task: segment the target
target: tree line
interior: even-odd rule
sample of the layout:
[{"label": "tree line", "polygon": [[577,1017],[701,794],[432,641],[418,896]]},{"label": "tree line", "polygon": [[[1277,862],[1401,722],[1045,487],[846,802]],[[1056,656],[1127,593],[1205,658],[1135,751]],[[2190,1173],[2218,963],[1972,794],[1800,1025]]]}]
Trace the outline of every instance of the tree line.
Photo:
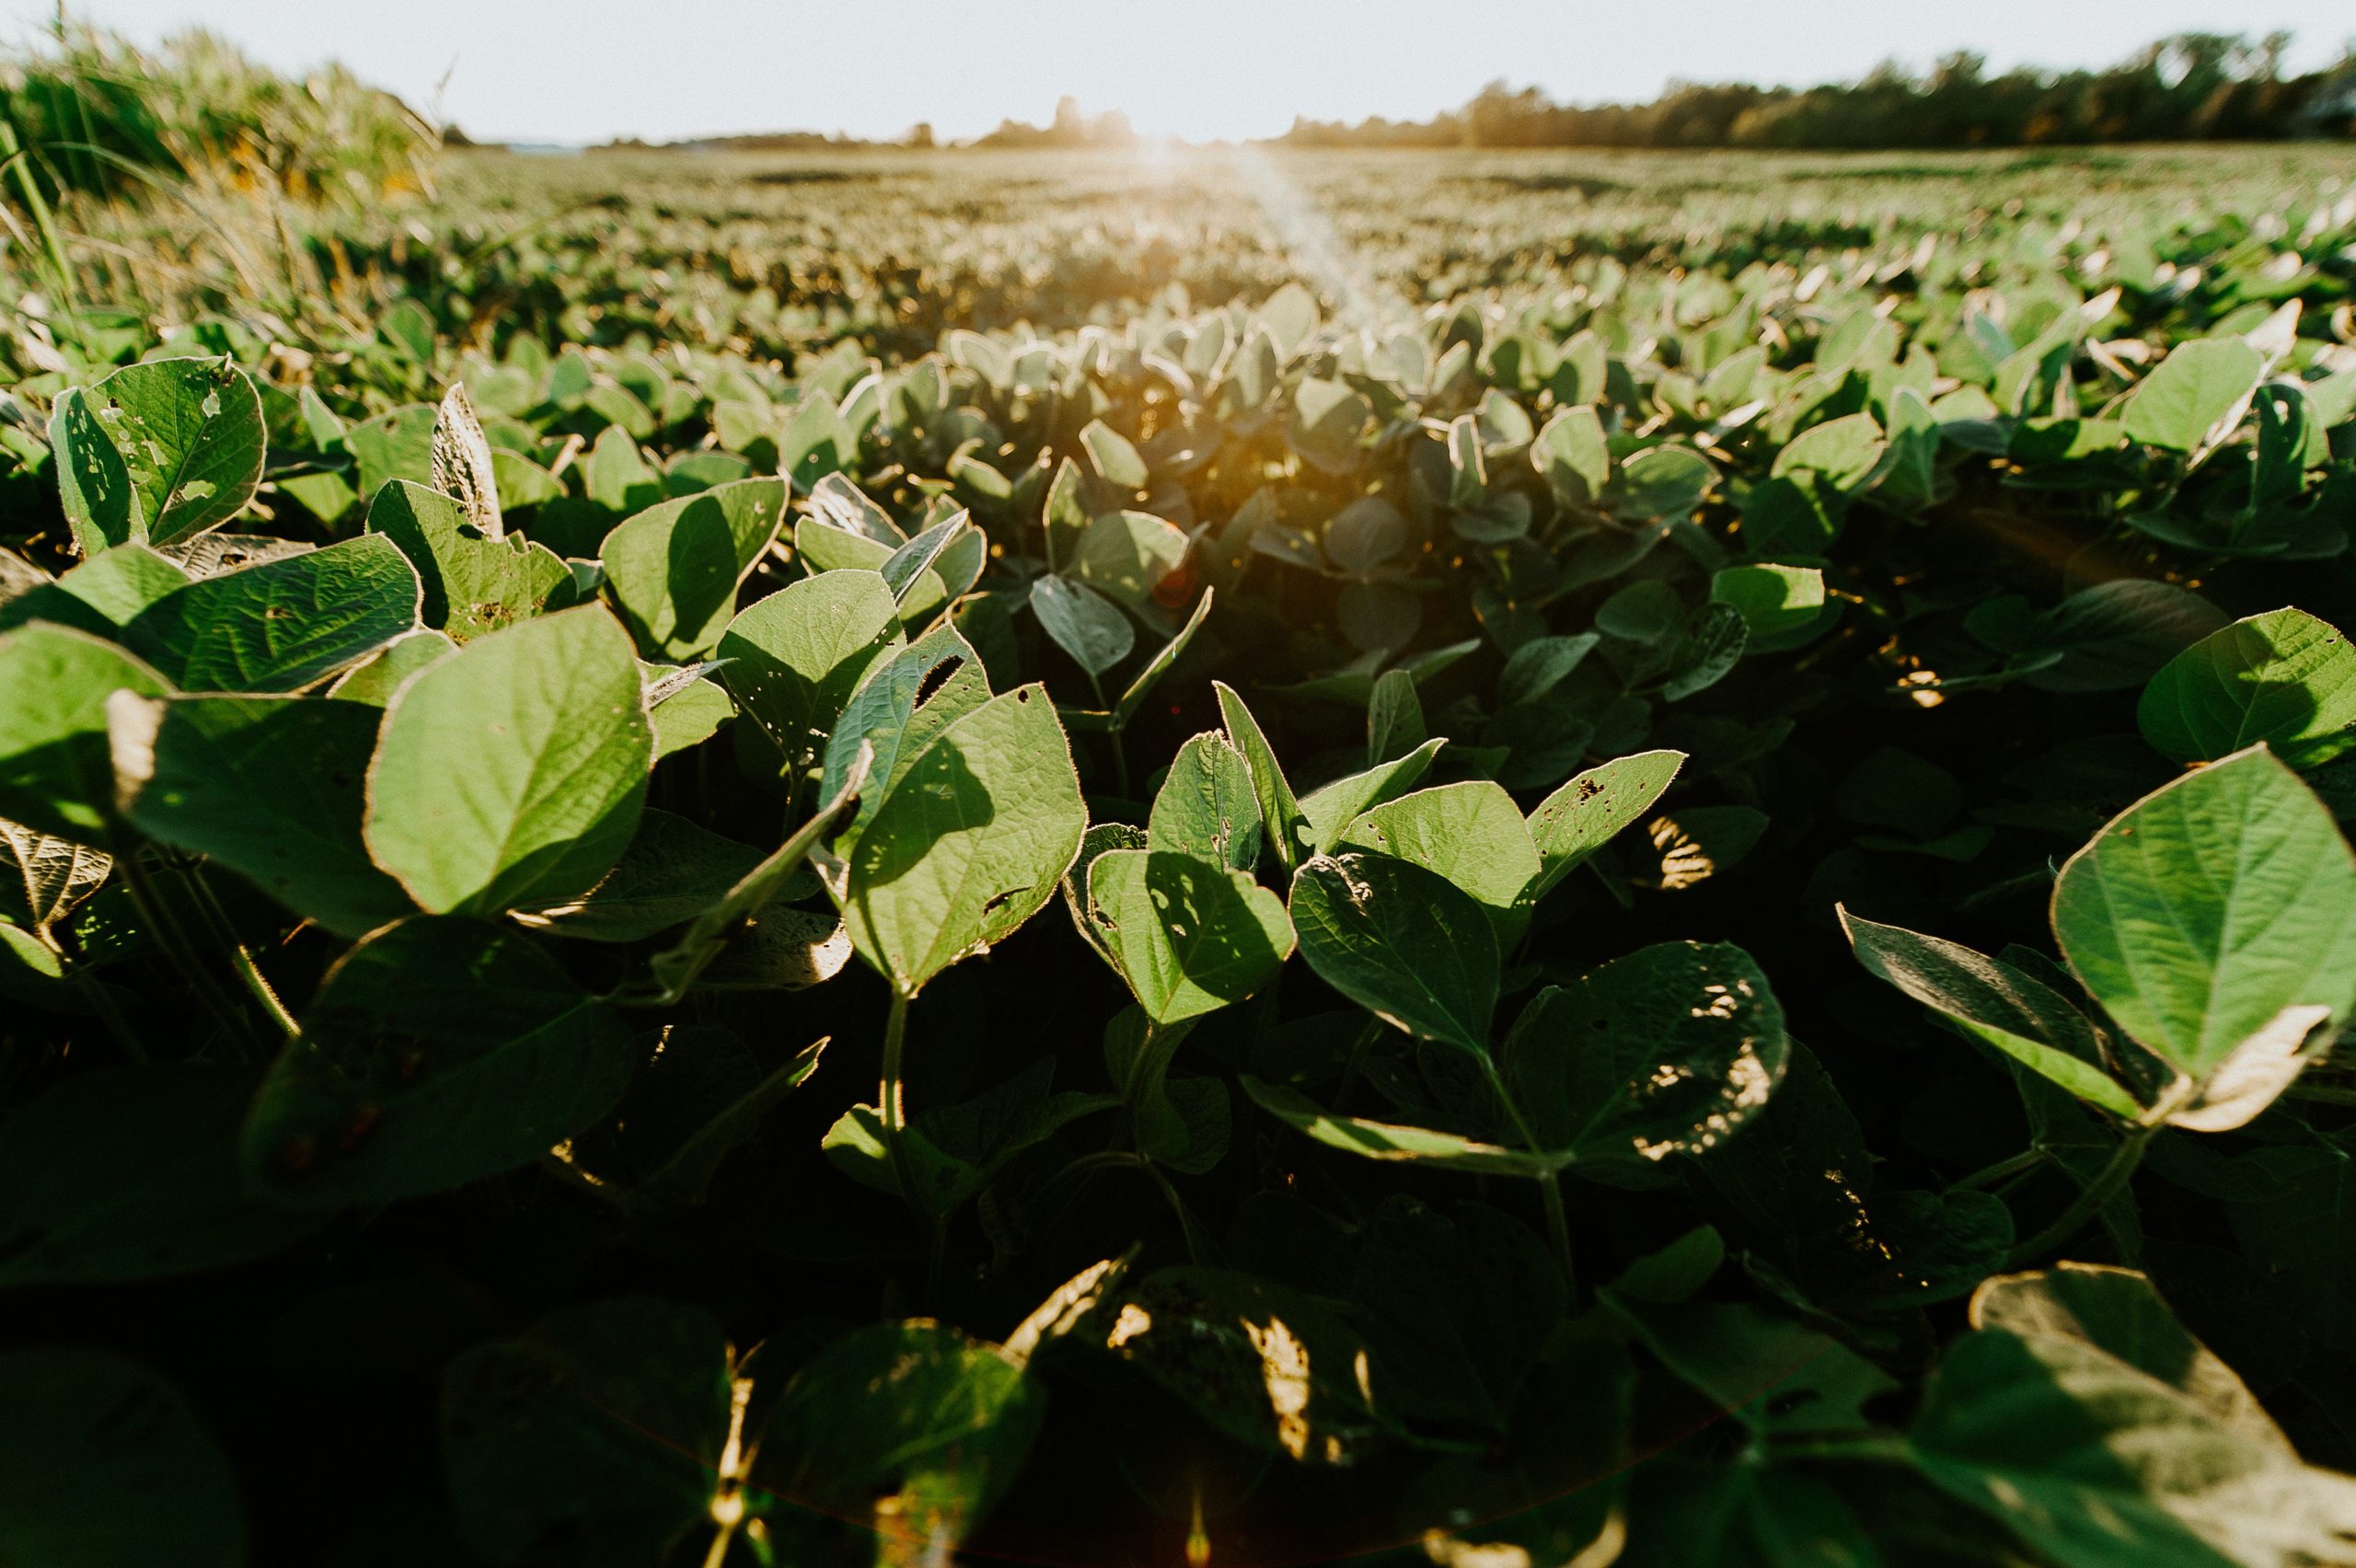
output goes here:
[{"label": "tree line", "polygon": [[1651,103],[1584,106],[1554,103],[1539,89],[1494,82],[1461,109],[1423,121],[1369,120],[1355,124],[1299,119],[1278,143],[1298,146],[1496,147],[1554,146],[1804,149],[1954,148],[2156,141],[2265,140],[2356,131],[2356,43],[2327,70],[2292,75],[2284,70],[2290,35],[2279,32],[2255,41],[2241,34],[2187,33],[2158,40],[2108,69],[2055,71],[2023,68],[1991,75],[1984,56],[1966,51],[1949,54],[1920,76],[1893,61],[1857,81],[1803,88],[1673,82]]}]

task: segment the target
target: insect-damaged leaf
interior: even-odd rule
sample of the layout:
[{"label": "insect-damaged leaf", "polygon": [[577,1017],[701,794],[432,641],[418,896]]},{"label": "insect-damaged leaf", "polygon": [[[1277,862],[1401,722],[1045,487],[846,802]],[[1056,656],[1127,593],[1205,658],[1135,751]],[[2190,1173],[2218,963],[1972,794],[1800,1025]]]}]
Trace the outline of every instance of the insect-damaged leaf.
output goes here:
[{"label": "insect-damaged leaf", "polygon": [[193,582],[151,604],[125,627],[124,642],[186,690],[272,693],[295,690],[365,657],[417,627],[421,591],[417,573],[391,540],[367,536]]},{"label": "insect-damaged leaf", "polygon": [[1672,942],[1654,945],[1602,966],[1572,985],[1542,991],[1517,1020],[1505,1050],[1507,1071],[1541,1147],[1587,1162],[1656,1162],[1673,1155],[1703,1155],[1763,1110],[1784,1068],[1788,1049],[1781,1009],[1762,974],[1743,950],[1731,944]]},{"label": "insect-damaged leaf", "polygon": [[889,587],[876,571],[847,570],[825,572],[791,584],[749,606],[730,624],[720,643],[721,678],[752,718],[794,759],[814,758],[823,751],[854,691],[877,662],[902,642],[897,606]]},{"label": "insect-damaged leaf", "polygon": [[1163,1025],[1215,1010],[1248,997],[1273,977],[1293,947],[1293,935],[1284,902],[1244,872],[1187,853],[1149,850],[1113,850],[1096,857],[1087,870],[1088,902],[1099,942],[1129,985],[1148,1018]]},{"label": "insect-damaged leaf", "polygon": [[452,384],[438,408],[432,439],[430,473],[433,490],[456,500],[465,521],[484,539],[495,542],[504,538],[504,527],[492,449],[463,385]]},{"label": "insect-damaged leaf", "polygon": [[1149,829],[1150,848],[1189,855],[1241,871],[1249,871],[1258,863],[1262,842],[1262,821],[1250,770],[1242,756],[1216,731],[1195,736],[1181,746],[1152,804]]},{"label": "insect-damaged leaf", "polygon": [[60,393],[53,404],[47,431],[55,459],[62,508],[82,554],[92,557],[111,547],[144,541],[147,536],[146,516],[121,454],[91,406],[89,395],[76,387]]},{"label": "insect-damaged leaf", "polygon": [[1077,852],[1088,821],[1068,746],[1044,688],[1034,684],[998,697],[950,725],[900,768],[897,778],[847,851],[848,882],[840,900],[853,941],[863,957],[908,996],[964,955],[1003,940],[1047,901]]},{"label": "insect-damaged leaf", "polygon": [[1542,864],[1541,873],[1530,884],[1525,897],[1532,904],[1605,843],[1644,815],[1674,779],[1686,756],[1684,753],[1663,749],[1619,758],[1575,776],[1533,810],[1527,820]]},{"label": "insect-damaged leaf", "polygon": [[255,491],[264,465],[265,430],[259,396],[243,372],[219,359],[182,358],[150,361],[121,368],[99,382],[84,395],[98,421],[116,445],[137,499],[146,541],[160,545],[219,526],[241,511]]},{"label": "insect-damaged leaf", "polygon": [[591,605],[526,621],[478,640],[425,669],[399,690],[388,709],[369,779],[364,836],[373,857],[429,912],[487,914],[556,902],[586,890],[612,867],[633,834],[646,790],[653,744],[638,668],[628,636],[602,607]]},{"label": "insect-damaged leaf", "polygon": [[1499,951],[1488,916],[1477,901],[1437,873],[1385,855],[1352,853],[1311,860],[1295,876],[1289,907],[1301,954],[1314,973],[1344,995],[1409,1034],[1484,1055],[1499,985]]},{"label": "insect-damaged leaf", "polygon": [[377,933],[353,948],[330,970],[303,1018],[302,1030],[271,1067],[244,1130],[243,1160],[248,1178],[274,1201],[303,1209],[383,1203],[454,1187],[529,1162],[601,1116],[618,1099],[630,1073],[632,1048],[628,1027],[518,932],[473,920],[415,917]]},{"label": "insect-damaged leaf", "polygon": [[1415,863],[1440,875],[1481,902],[1496,926],[1501,944],[1508,944],[1521,932],[1524,892],[1541,871],[1540,859],[1521,813],[1503,789],[1487,780],[1471,780],[1413,792],[1376,806],[1358,816],[1342,836],[1343,845],[1366,848]]},{"label": "insect-damaged leaf", "polygon": [[486,535],[469,517],[462,502],[407,480],[394,480],[378,492],[368,508],[366,530],[390,539],[416,570],[422,587],[420,621],[461,643],[569,601],[573,590],[573,577],[563,560],[545,547],[524,539]]}]

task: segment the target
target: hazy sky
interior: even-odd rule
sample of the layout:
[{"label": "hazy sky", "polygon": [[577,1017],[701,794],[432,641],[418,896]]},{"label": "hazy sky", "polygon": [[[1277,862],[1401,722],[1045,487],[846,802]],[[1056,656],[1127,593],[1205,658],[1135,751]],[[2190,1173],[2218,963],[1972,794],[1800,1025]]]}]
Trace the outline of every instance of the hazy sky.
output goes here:
[{"label": "hazy sky", "polygon": [[[2295,31],[2299,64],[2327,62],[2356,31],[2356,0],[77,0],[74,11],[146,42],[190,24],[215,29],[271,64],[294,70],[337,57],[382,86],[485,138],[572,142],[791,128],[889,137],[925,119],[945,138],[975,134],[1008,117],[1044,121],[1059,94],[1075,94],[1089,111],[1122,107],[1145,133],[1239,137],[1280,133],[1297,111],[1320,119],[1418,118],[1458,105],[1499,75],[1576,102],[1650,98],[1671,77],[1800,84],[1857,76],[1891,55],[1919,66],[1958,47],[1982,52],[1994,66],[2107,64],[2169,31]],[[20,31],[44,24],[53,5],[0,0]]]}]

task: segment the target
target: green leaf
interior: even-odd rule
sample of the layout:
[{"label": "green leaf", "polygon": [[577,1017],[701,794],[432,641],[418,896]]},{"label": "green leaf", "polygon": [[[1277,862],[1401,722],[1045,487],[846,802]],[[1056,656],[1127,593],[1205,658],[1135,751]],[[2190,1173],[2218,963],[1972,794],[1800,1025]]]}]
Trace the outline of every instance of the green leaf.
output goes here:
[{"label": "green leaf", "polygon": [[853,825],[871,820],[899,777],[930,740],[952,723],[982,706],[990,697],[984,663],[953,626],[941,625],[884,662],[860,686],[844,709],[826,747],[820,793],[831,798],[863,751],[869,754],[872,770]]},{"label": "green leaf", "polygon": [[[924,624],[908,607],[912,602],[922,602],[931,608],[970,585],[978,570],[979,551],[987,550],[981,532],[972,525],[969,516],[962,511],[928,528],[894,551],[878,569],[903,608],[903,624]],[[959,559],[975,560],[976,571],[957,571],[948,563]],[[945,582],[953,584],[946,595],[940,593]]]},{"label": "green leaf", "polygon": [[[359,492],[372,498],[386,483],[405,478],[421,484],[431,484],[433,433],[438,412],[432,405],[410,403],[351,427],[345,439],[357,463]],[[596,492],[595,452],[589,469],[592,496]]]},{"label": "green leaf", "polygon": [[1532,811],[1527,820],[1542,868],[1526,894],[1527,902],[1534,903],[1605,843],[1645,814],[1675,778],[1687,755],[1676,750],[1657,750],[1619,758],[1575,776]]},{"label": "green leaf", "polygon": [[2026,652],[2059,651],[2061,661],[2028,676],[2031,685],[2051,691],[2091,691],[2139,686],[2178,653],[2226,624],[2225,615],[2198,594],[2170,583],[2146,579],[2119,577],[2075,593],[2038,618]]},{"label": "green leaf", "polygon": [[1243,872],[1186,853],[1156,850],[1115,850],[1099,855],[1087,870],[1089,909],[1102,944],[1150,1020],[1166,1025],[1242,1001],[1272,979],[1292,950],[1293,935],[1284,902]]},{"label": "green leaf", "polygon": [[1487,1053],[1489,1022],[1498,994],[1500,957],[1492,925],[1482,905],[1432,870],[1388,856],[1356,854],[1312,859],[1295,876],[1288,906],[1302,956],[1316,974],[1345,997],[1410,1034],[1482,1055]]},{"label": "green leaf", "polygon": [[1257,865],[1262,847],[1263,824],[1249,765],[1219,732],[1211,732],[1195,736],[1181,746],[1154,801],[1149,818],[1149,845],[1155,850],[1187,855],[1246,873]]},{"label": "green leaf", "polygon": [[[649,714],[654,735],[654,762],[703,743],[736,714],[737,709],[725,688],[715,681],[700,676],[677,682],[650,682],[648,686]],[[687,667],[705,670],[712,666],[706,664]]]},{"label": "green leaf", "polygon": [[1772,638],[1808,627],[1820,617],[1826,598],[1820,570],[1768,563],[1738,565],[1719,570],[1712,578],[1712,602],[1731,605],[1740,613],[1753,639]]},{"label": "green leaf", "polygon": [[1413,788],[1428,770],[1433,759],[1446,744],[1444,738],[1433,738],[1403,755],[1323,785],[1300,801],[1299,809],[1306,824],[1305,836],[1316,855],[1332,854],[1351,824],[1366,811]]},{"label": "green leaf", "polygon": [[514,1339],[477,1345],[452,1360],[441,1378],[440,1432],[452,1509],[468,1545],[496,1562],[514,1561],[544,1538],[596,1541],[593,1562],[653,1562],[690,1528],[708,1521],[731,1428],[733,1395],[731,1350],[719,1322],[700,1308],[641,1297],[569,1307],[545,1316]]},{"label": "green leaf", "polygon": [[1222,682],[1212,682],[1230,743],[1247,763],[1265,833],[1286,871],[1290,872],[1314,851],[1309,848],[1307,821],[1269,743],[1240,695]]},{"label": "green leaf", "polygon": [[1108,484],[1121,490],[1137,491],[1146,489],[1151,479],[1146,465],[1134,445],[1101,421],[1092,421],[1080,431],[1079,438],[1098,475]]},{"label": "green leaf", "polygon": [[167,1562],[190,1568],[239,1568],[246,1561],[246,1530],[231,1465],[206,1435],[185,1396],[159,1374],[107,1350],[45,1347],[0,1355],[0,1562],[37,1568],[146,1568]]},{"label": "green leaf", "polygon": [[2252,1441],[2174,1386],[2073,1336],[1989,1328],[1966,1334],[1950,1348],[1933,1374],[1906,1440],[1914,1466],[1932,1482],[2014,1534],[2047,1561],[2085,1568],[2119,1562],[2208,1564],[2330,1561],[2356,1529],[2356,1481],[2302,1466],[2284,1446]]},{"label": "green leaf", "polygon": [[621,1095],[634,1057],[628,1027],[518,932],[474,920],[415,917],[379,931],[353,948],[330,969],[303,1017],[302,1032],[272,1066],[246,1125],[242,1154],[248,1179],[274,1202],[304,1210],[385,1203],[456,1187],[529,1162],[603,1115]]},{"label": "green leaf", "polygon": [[2182,1328],[2144,1274],[2127,1268],[2064,1261],[2050,1270],[1990,1277],[1973,1295],[1969,1308],[1973,1328],[2005,1331],[2027,1339],[2042,1336],[2078,1340],[2166,1384],[2248,1442],[2291,1457],[2290,1442],[2255,1395],[2223,1360]]},{"label": "green leaf", "polygon": [[720,641],[721,677],[744,709],[778,744],[790,760],[812,759],[821,753],[852,696],[871,669],[902,640],[897,605],[881,574],[865,571],[837,571],[799,581],[747,607],[735,617]]},{"label": "green leaf", "polygon": [[1741,612],[1725,604],[1713,603],[1704,605],[1695,616],[1675,655],[1673,672],[1664,683],[1660,693],[1663,702],[1676,702],[1710,687],[1730,673],[1747,650],[1750,633]]},{"label": "green leaf", "polygon": [[1077,543],[1068,571],[1074,579],[1133,605],[1150,604],[1158,585],[1184,563],[1190,547],[1186,533],[1170,522],[1141,512],[1119,511],[1097,517]]},{"label": "green leaf", "polygon": [[839,896],[852,939],[861,954],[907,997],[962,957],[1003,940],[1045,904],[1077,852],[1088,821],[1069,749],[1044,687],[1033,684],[999,697],[955,721],[907,762],[848,852],[847,890]]},{"label": "green leaf", "polygon": [[1484,780],[1472,780],[1416,791],[1373,807],[1357,818],[1344,833],[1341,845],[1369,849],[1419,865],[1443,877],[1478,900],[1488,911],[1503,947],[1519,938],[1525,917],[1523,894],[1542,870],[1530,833],[1512,798],[1497,784]]},{"label": "green leaf", "polygon": [[1046,1390],[1007,1352],[928,1320],[913,1320],[862,1328],[827,1346],[796,1377],[762,1427],[752,1479],[759,1487],[804,1509],[860,1528],[856,1550],[918,1560],[926,1552],[953,1553],[1012,1485],[1043,1421]]},{"label": "green leaf", "polygon": [[868,781],[873,755],[871,748],[861,748],[847,767],[844,778],[812,817],[699,915],[677,944],[653,958],[653,973],[667,1001],[676,1001],[723,950],[732,932],[756,917],[804,862]]},{"label": "green leaf", "polygon": [[641,813],[635,834],[613,869],[593,887],[573,899],[530,912],[527,923],[568,938],[604,942],[637,942],[695,917],[722,902],[764,859],[759,851],[706,829],[689,818],[653,809]]},{"label": "green leaf", "polygon": [[1647,947],[1591,972],[1571,986],[1546,988],[1524,1010],[1507,1039],[1505,1055],[1508,1079],[1540,1146],[1583,1162],[1656,1163],[1673,1155],[1701,1156],[1763,1111],[1789,1056],[1782,1010],[1764,975],[1742,949],[1727,943],[1669,942]]},{"label": "green leaf", "polygon": [[1969,1033],[2088,1102],[2131,1122],[2142,1114],[2143,1105],[2104,1067],[2102,1044],[2094,1027],[2068,1001],[2031,975],[1958,944],[1862,919],[1836,905],[1836,911],[1861,963],[1873,974],[1959,1024]]},{"label": "green leaf", "polygon": [[318,1228],[318,1218],[262,1205],[248,1195],[237,1159],[238,1135],[253,1089],[248,1076],[185,1064],[144,1064],[107,1068],[69,1078],[16,1112],[0,1131],[0,1287],[153,1279],[224,1266],[271,1254]]},{"label": "green leaf", "polygon": [[1399,554],[1410,542],[1408,520],[1398,509],[1379,496],[1366,496],[1343,508],[1326,525],[1322,541],[1327,555],[1343,572],[1363,576]]},{"label": "green leaf", "polygon": [[[1114,1107],[1119,1101],[1111,1094],[1052,1093],[1055,1061],[1043,1057],[1005,1081],[962,1103],[918,1112],[904,1134],[925,1213],[947,1216],[981,1193],[1016,1157],[1047,1140],[1071,1121]],[[901,1191],[895,1165],[883,1139],[881,1118],[875,1107],[860,1104],[844,1114],[828,1132],[822,1145],[829,1160],[847,1175],[872,1188],[897,1195]]]},{"label": "green leaf", "polygon": [[608,591],[641,651],[650,657],[686,661],[703,655],[731,628],[739,586],[773,541],[782,522],[786,495],[784,482],[774,478],[740,480],[662,502],[626,520],[606,536],[600,551]]},{"label": "green leaf", "polygon": [[122,367],[91,387],[86,397],[120,454],[137,498],[146,543],[164,544],[219,526],[236,515],[252,497],[261,477],[265,453],[265,430],[259,396],[243,372],[221,360],[186,358],[151,361]]},{"label": "green leaf", "polygon": [[42,623],[0,634],[0,815],[50,836],[80,841],[104,841],[114,817],[113,769],[108,744],[107,698],[119,689],[154,698],[170,692],[170,685],[153,669],[112,644],[83,632]]},{"label": "green leaf", "polygon": [[154,603],[191,582],[190,574],[180,565],[141,545],[133,544],[105,548],[63,574],[56,586],[95,608],[117,626],[126,625]]},{"label": "green leaf", "polygon": [[121,453],[91,406],[89,395],[78,388],[67,388],[54,401],[47,432],[54,453],[62,508],[82,554],[94,557],[111,547],[145,541],[148,530],[139,490],[134,487]]},{"label": "green leaf", "polygon": [[1388,1382],[1371,1386],[1378,1365],[1348,1311],[1339,1303],[1236,1270],[1190,1266],[1161,1270],[1131,1289],[1107,1338],[1107,1346],[1152,1378],[1188,1411],[1233,1442],[1276,1452],[1308,1465],[1343,1467],[1370,1457],[1393,1432],[1388,1424]]},{"label": "green leaf", "polygon": [[635,442],[620,425],[610,425],[600,432],[583,466],[588,501],[609,513],[632,513],[658,503],[664,495],[661,476],[647,461]]},{"label": "green leaf", "polygon": [[1592,406],[1574,406],[1559,410],[1538,433],[1530,450],[1530,463],[1549,487],[1558,506],[1566,509],[1597,506],[1611,474],[1609,451],[1600,419]]},{"label": "green leaf", "polygon": [[1032,585],[1027,601],[1051,640],[1092,678],[1103,675],[1127,656],[1134,647],[1135,634],[1131,622],[1114,605],[1084,584],[1052,574],[1040,576]]},{"label": "green leaf", "polygon": [[159,842],[203,856],[248,879],[288,909],[349,939],[362,936],[414,909],[398,883],[372,861],[362,837],[366,777],[383,714],[368,705],[330,698],[211,696],[147,699],[124,692],[110,702],[109,716],[120,808],[135,828]]},{"label": "green leaf", "polygon": [[1159,650],[1135,677],[1115,706],[1114,717],[1116,725],[1126,726],[1138,713],[1156,686],[1186,650],[1208,617],[1214,599],[1214,591],[1207,586],[1184,625],[1171,640]]},{"label": "green leaf", "polygon": [[482,914],[544,905],[583,892],[612,868],[634,831],[646,790],[653,740],[629,638],[605,609],[593,605],[533,619],[478,640],[412,677],[393,698],[369,777],[364,836],[373,857],[429,912]]},{"label": "green leaf", "polygon": [[421,594],[417,573],[391,540],[364,536],[196,581],[157,600],[125,628],[124,641],[185,689],[238,692],[293,691],[364,658],[417,626]]},{"label": "green leaf", "polygon": [[1426,744],[1429,732],[1414,674],[1403,667],[1385,671],[1376,681],[1368,704],[1369,762],[1376,767],[1399,760]]},{"label": "green leaf", "polygon": [[2137,387],[2127,402],[2123,418],[2129,440],[2174,452],[2190,454],[2209,446],[2229,421],[2238,421],[2265,374],[2265,359],[2257,349],[2238,338],[2201,339],[2176,345]]},{"label": "green leaf", "polygon": [[2356,860],[2323,803],[2265,748],[2256,746],[2172,781],[2116,817],[2064,865],[2052,894],[2052,925],[2070,966],[2099,1004],[2135,1039],[2201,1085],[2234,1065],[2230,1079],[2267,1073],[2277,1090],[2296,1072],[2304,1041],[2320,1030],[2327,1040],[2356,1005]]},{"label": "green leaf", "polygon": [[2138,721],[2144,736],[2156,749],[2178,763],[2207,762],[2262,742],[2292,768],[2310,769],[2356,747],[2356,653],[2340,629],[2293,607],[2236,620],[2179,653],[2154,676],[2138,704]]},{"label": "green leaf", "polygon": [[1806,478],[1840,493],[1860,490],[1873,476],[1887,447],[1879,426],[1870,414],[1856,413],[1828,421],[1801,433],[1777,454],[1771,470],[1773,478]]},{"label": "green leaf", "polygon": [[1687,516],[1699,506],[1717,481],[1717,469],[1707,458],[1686,447],[1661,446],[1644,449],[1623,464],[1614,510],[1626,518],[1643,520]]},{"label": "green leaf", "polygon": [[857,460],[857,444],[833,400],[821,389],[806,393],[779,439],[779,471],[802,493],[810,494],[814,485],[826,476],[851,468]]},{"label": "green leaf", "polygon": [[1471,1173],[1535,1178],[1571,1164],[1574,1154],[1516,1149],[1480,1141],[1442,1130],[1349,1117],[1323,1110],[1295,1090],[1269,1084],[1247,1074],[1241,1080],[1247,1094],[1267,1113],[1322,1144],[1371,1159],[1418,1163]]},{"label": "green leaf", "polygon": [[328,696],[383,709],[405,679],[456,651],[456,645],[445,632],[420,628],[405,634],[341,675],[328,688]]},{"label": "green leaf", "polygon": [[422,587],[420,619],[425,627],[443,630],[459,643],[536,615],[570,598],[573,585],[570,570],[556,553],[519,536],[496,538],[485,535],[469,521],[464,504],[450,496],[405,480],[394,480],[379,491],[368,508],[365,528],[392,541],[415,570]]}]

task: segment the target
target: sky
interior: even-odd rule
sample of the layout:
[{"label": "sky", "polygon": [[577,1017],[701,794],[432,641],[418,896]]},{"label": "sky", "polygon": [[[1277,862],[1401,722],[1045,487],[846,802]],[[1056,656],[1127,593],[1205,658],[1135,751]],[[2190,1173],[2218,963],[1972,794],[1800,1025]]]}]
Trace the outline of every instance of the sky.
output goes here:
[{"label": "sky", "polygon": [[[1571,102],[1649,99],[1670,79],[1798,85],[1858,77],[1888,57],[1919,67],[1957,48],[1981,52],[1993,68],[2109,64],[2162,35],[2187,30],[2295,33],[2294,65],[2325,64],[2356,34],[2356,0],[75,0],[74,13],[147,43],[185,26],[208,26],[273,66],[296,71],[334,58],[478,139],[581,144],[633,135],[655,142],[733,132],[799,129],[890,138],[926,120],[943,140],[979,134],[1009,118],[1044,123],[1060,95],[1075,95],[1088,112],[1123,108],[1140,133],[1200,140],[1276,134],[1293,119],[1428,118],[1501,76]],[[0,10],[21,37],[47,24],[54,4],[0,0]]]}]

